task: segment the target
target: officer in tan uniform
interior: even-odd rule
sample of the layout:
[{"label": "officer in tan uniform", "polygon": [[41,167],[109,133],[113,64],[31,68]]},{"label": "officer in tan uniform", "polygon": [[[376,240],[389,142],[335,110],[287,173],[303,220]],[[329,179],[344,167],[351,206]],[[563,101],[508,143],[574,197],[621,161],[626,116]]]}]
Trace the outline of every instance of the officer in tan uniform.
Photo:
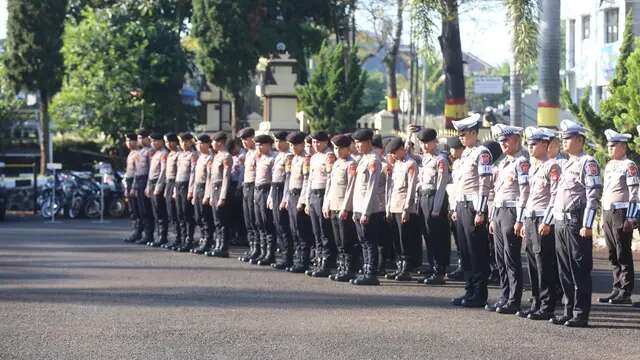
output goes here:
[{"label": "officer in tan uniform", "polygon": [[221,131],[214,134],[212,138],[213,142],[212,144],[214,155],[210,166],[209,199],[209,204],[212,210],[213,218],[213,233],[214,243],[213,248],[205,255],[225,258],[229,256],[228,251],[230,239],[231,221],[233,214],[230,213],[231,204],[228,201],[232,190],[231,183],[231,169],[233,162],[232,156],[226,149],[227,137],[226,133]]},{"label": "officer in tan uniform", "polygon": [[256,221],[254,207],[254,203],[256,160],[256,152],[254,139],[255,133],[254,129],[249,127],[241,129],[238,133],[238,136],[241,140],[245,152],[244,156],[243,169],[243,212],[244,223],[246,230],[246,235],[249,248],[248,252],[238,259],[244,262],[255,261],[261,255],[259,242],[260,240],[256,227]]},{"label": "officer in tan uniform", "polygon": [[553,317],[558,294],[559,284],[557,262],[555,251],[555,238],[552,221],[553,205],[560,176],[560,168],[555,159],[549,157],[548,149],[551,139],[544,129],[530,127],[525,130],[529,151],[531,167],[526,181],[519,181],[520,189],[520,202],[525,204],[523,215],[519,220],[523,225],[520,236],[525,239],[528,262],[528,269],[531,286],[531,292],[533,300],[530,309],[519,311],[516,315],[534,320],[548,320]]},{"label": "officer in tan uniform", "polygon": [[631,246],[633,230],[636,225],[635,215],[638,208],[637,204],[639,183],[637,164],[626,157],[627,143],[633,137],[629,134],[620,134],[610,128],[604,131],[608,142],[608,152],[611,159],[606,165],[604,173],[604,187],[602,197],[603,221],[603,228],[609,252],[609,260],[613,268],[613,288],[610,295],[599,299],[599,302],[608,302],[612,304],[631,304],[631,296],[634,284],[634,269]]},{"label": "officer in tan uniform", "polygon": [[135,178],[133,185],[133,195],[135,196],[138,212],[142,220],[144,228],[144,237],[140,240],[135,244],[146,244],[154,241],[154,218],[150,198],[145,191],[149,175],[149,170],[151,158],[154,154],[154,150],[151,146],[151,141],[147,130],[142,129],[138,131],[138,142],[141,147],[134,158]]},{"label": "officer in tan uniform", "polygon": [[351,155],[351,151],[350,147],[352,142],[351,138],[345,135],[336,135],[331,140],[334,147],[335,161],[331,166],[331,170],[327,182],[326,190],[323,202],[323,216],[331,221],[333,231],[333,235],[338,249],[337,261],[338,265],[338,270],[336,274],[329,275],[329,279],[341,282],[349,282],[354,276],[354,265],[352,259],[353,250],[356,240],[355,226],[352,219],[352,207],[351,200],[346,197],[348,186],[353,183],[355,173],[349,169],[355,169],[350,165],[355,162]]},{"label": "officer in tan uniform", "polygon": [[323,131],[319,131],[311,134],[313,148],[315,152],[310,158],[309,173],[307,180],[306,203],[305,212],[310,216],[315,245],[316,268],[306,274],[313,277],[327,277],[330,273],[330,269],[335,267],[335,242],[333,238],[330,221],[324,218],[322,212],[322,208],[328,175],[327,168],[327,156],[333,153],[328,146],[329,138],[327,133]]},{"label": "officer in tan uniform", "polygon": [[276,261],[270,265],[276,270],[284,270],[292,266],[293,246],[290,229],[288,212],[283,201],[285,189],[286,171],[286,164],[289,157],[289,144],[286,140],[288,133],[284,131],[279,131],[274,134],[275,140],[276,153],[273,166],[271,187],[268,199],[268,207],[271,208],[274,225],[277,248]]},{"label": "officer in tan uniform", "polygon": [[456,209],[452,216],[456,223],[459,240],[462,246],[463,256],[463,267],[465,271],[465,294],[460,297],[453,299],[452,303],[457,306],[470,307],[484,307],[488,296],[487,283],[489,272],[489,251],[487,225],[488,206],[487,202],[492,186],[493,159],[488,149],[479,143],[478,135],[481,118],[479,114],[475,114],[467,118],[453,122],[454,127],[458,130],[460,139],[465,148],[461,158],[459,167],[456,171],[454,179],[456,199]]},{"label": "officer in tan uniform", "polygon": [[379,185],[382,167],[381,159],[373,150],[372,141],[374,132],[370,129],[359,129],[351,135],[356,143],[356,147],[361,157],[357,164],[355,162],[351,164],[350,172],[355,172],[354,181],[346,196],[352,199],[353,215],[353,220],[356,225],[356,232],[362,249],[363,265],[362,274],[351,280],[353,285],[380,285],[377,276],[379,261],[378,246],[385,215],[385,206],[384,191],[380,191]]},{"label": "officer in tan uniform", "polygon": [[176,184],[174,194],[176,202],[176,210],[181,236],[180,240],[174,247],[168,247],[168,249],[183,252],[190,251],[194,244],[195,221],[193,203],[192,205],[193,194],[192,190],[193,186],[195,167],[200,153],[195,148],[193,135],[189,133],[183,133],[178,136],[181,150],[178,155],[176,174]]},{"label": "officer in tan uniform", "polygon": [[275,247],[274,230],[272,212],[267,208],[267,203],[271,186],[273,166],[275,158],[272,148],[273,142],[273,138],[269,135],[262,134],[255,137],[257,151],[256,155],[255,172],[254,208],[256,221],[260,242],[260,256],[250,261],[251,264],[257,264],[263,266],[269,266],[275,261]]},{"label": "officer in tan uniform", "polygon": [[410,266],[410,257],[416,255],[411,251],[417,247],[413,243],[417,242],[419,235],[417,211],[418,213],[417,195],[418,165],[408,154],[403,140],[398,137],[394,137],[387,143],[385,152],[393,158],[391,174],[387,179],[387,187],[386,214],[395,230],[397,240],[394,248],[396,258],[399,262],[399,268],[395,275],[394,280],[399,281],[411,281]]},{"label": "officer in tan uniform", "polygon": [[564,294],[565,306],[564,315],[551,319],[554,324],[563,324],[569,327],[588,327],[588,319],[590,311],[592,290],[591,273],[593,263],[592,256],[592,229],[602,188],[599,165],[593,157],[584,153],[585,138],[586,130],[580,125],[570,120],[563,120],[560,124],[564,149],[569,158],[562,166],[562,171],[553,207],[554,211],[556,243],[556,250],[559,267],[559,276]]},{"label": "officer in tan uniform", "polygon": [[209,167],[212,160],[211,141],[210,135],[205,134],[198,136],[197,146],[199,155],[193,172],[190,191],[193,195],[192,202],[194,210],[195,221],[200,230],[200,235],[199,246],[190,250],[197,254],[203,254],[208,251],[213,240],[213,217],[208,200],[210,196],[206,185],[209,175]]},{"label": "officer in tan uniform", "polygon": [[180,240],[182,237],[178,223],[177,218],[176,202],[173,195],[175,191],[176,186],[177,163],[180,152],[179,149],[178,136],[174,133],[167,133],[164,137],[166,145],[169,151],[166,160],[162,162],[161,175],[165,180],[165,184],[163,193],[167,214],[168,221],[174,226],[176,236],[172,241],[161,246],[165,248],[179,244]]},{"label": "officer in tan uniform", "polygon": [[126,167],[124,179],[125,181],[125,194],[128,206],[133,222],[133,233],[123,241],[131,243],[139,241],[142,236],[144,225],[142,218],[138,211],[137,203],[133,189],[133,185],[135,178],[135,160],[139,147],[137,136],[135,133],[130,133],[126,135],[125,142],[126,146],[129,151],[126,161]]},{"label": "officer in tan uniform", "polygon": [[[447,279],[456,281],[460,281],[464,280],[463,258],[462,247],[457,232],[456,223],[452,219],[451,224],[451,231],[456,247],[456,251],[458,259],[456,269],[446,274]],[[449,162],[451,170],[451,179],[455,178],[454,174],[460,163],[460,159],[464,150],[464,147],[457,136],[447,138],[447,144],[449,148]],[[451,180],[446,189],[448,198],[450,203],[449,217],[451,220],[451,216],[455,211],[456,202],[455,187]]]},{"label": "officer in tan uniform", "polygon": [[523,211],[525,206],[524,197],[520,196],[520,186],[528,182],[528,175],[530,166],[528,155],[521,145],[522,128],[500,124],[492,126],[492,133],[500,144],[503,154],[498,164],[494,169],[494,199],[492,203],[489,230],[494,238],[495,259],[500,281],[500,294],[497,302],[492,306],[488,306],[488,310],[503,314],[515,314],[520,310],[523,286],[521,251],[522,243],[521,232],[523,216]]},{"label": "officer in tan uniform", "polygon": [[154,152],[150,162],[149,178],[145,190],[145,195],[151,199],[152,209],[155,222],[155,227],[160,237],[153,242],[147,243],[148,246],[159,247],[168,242],[168,220],[164,190],[166,183],[166,175],[162,170],[167,159],[168,151],[165,146],[164,138],[161,133],[153,132],[150,137],[152,140],[152,145]]},{"label": "officer in tan uniform", "polygon": [[421,141],[423,154],[420,159],[419,176],[418,174],[419,215],[421,227],[421,234],[430,249],[433,256],[433,273],[420,281],[428,285],[441,285],[445,283],[444,276],[450,263],[451,243],[449,216],[448,217],[449,205],[446,189],[451,180],[449,168],[449,162],[446,154],[438,150],[437,132],[433,129],[427,128],[421,130],[416,136]]}]

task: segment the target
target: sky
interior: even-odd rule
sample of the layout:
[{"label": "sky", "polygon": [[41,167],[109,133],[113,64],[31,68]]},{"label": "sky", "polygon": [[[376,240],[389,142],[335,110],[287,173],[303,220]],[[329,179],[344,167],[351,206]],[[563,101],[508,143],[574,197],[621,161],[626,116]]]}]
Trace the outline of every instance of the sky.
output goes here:
[{"label": "sky", "polygon": [[[492,65],[498,65],[509,60],[510,46],[510,37],[505,16],[504,7],[498,6],[492,9],[486,9],[475,6],[461,9],[460,24],[462,48],[464,52],[469,52]],[[0,0],[0,38],[5,38],[6,33],[7,10],[6,12],[7,0]],[[357,27],[361,29],[370,30],[372,29],[368,22],[367,16],[358,13],[357,20]],[[408,31],[407,31],[404,39],[408,41]]]}]

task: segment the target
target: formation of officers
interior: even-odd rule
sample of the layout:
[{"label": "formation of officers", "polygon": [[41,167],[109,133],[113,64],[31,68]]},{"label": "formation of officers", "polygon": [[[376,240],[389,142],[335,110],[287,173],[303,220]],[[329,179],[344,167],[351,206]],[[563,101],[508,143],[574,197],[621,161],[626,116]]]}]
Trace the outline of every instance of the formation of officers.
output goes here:
[{"label": "formation of officers", "polygon": [[[559,132],[543,128],[528,129],[496,124],[491,131],[497,142],[479,143],[480,115],[453,122],[459,134],[440,147],[435,129],[412,127],[408,141],[395,137],[383,140],[368,128],[330,137],[327,133],[277,132],[272,135],[256,135],[252,128],[244,128],[234,140],[223,132],[207,135],[149,133],[143,130],[126,136],[128,155],[125,181],[135,225],[131,236],[124,241],[216,257],[228,257],[230,244],[248,243],[249,249],[240,261],[357,285],[379,285],[378,275],[397,281],[412,281],[416,272],[426,285],[442,285],[447,280],[464,280],[464,293],[452,300],[453,305],[486,310],[573,327],[587,327],[591,303],[592,231],[600,203],[613,273],[612,293],[598,301],[619,304],[630,304],[634,274],[630,240],[636,224],[639,181],[636,164],[626,157],[626,144],[632,136],[606,130],[610,160],[602,183],[599,163],[585,152],[585,129],[574,121],[562,120]],[[521,248],[524,239],[532,297],[530,307],[522,307],[523,279]],[[452,234],[458,250],[458,268],[449,273]],[[487,287],[492,277],[499,285],[499,297],[489,303]],[[423,246],[429,266],[423,266]],[[521,144],[525,136],[528,151]]]}]

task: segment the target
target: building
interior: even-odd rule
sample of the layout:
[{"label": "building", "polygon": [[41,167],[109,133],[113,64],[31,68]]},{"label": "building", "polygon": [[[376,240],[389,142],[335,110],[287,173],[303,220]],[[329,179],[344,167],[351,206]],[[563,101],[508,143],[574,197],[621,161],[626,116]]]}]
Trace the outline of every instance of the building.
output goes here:
[{"label": "building", "polygon": [[578,101],[582,96],[587,88],[591,88],[591,105],[598,111],[600,102],[608,96],[607,86],[613,75],[619,54],[627,13],[632,12],[634,21],[633,31],[636,36],[640,35],[640,0],[625,1],[621,0],[564,0],[562,4],[561,16],[566,30],[565,48],[566,70],[565,74],[569,90],[574,101]]}]

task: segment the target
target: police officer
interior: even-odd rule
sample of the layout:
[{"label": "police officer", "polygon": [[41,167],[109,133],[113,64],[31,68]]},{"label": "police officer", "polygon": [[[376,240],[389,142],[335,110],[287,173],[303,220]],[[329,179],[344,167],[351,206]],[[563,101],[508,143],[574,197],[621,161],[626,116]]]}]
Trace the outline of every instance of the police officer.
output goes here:
[{"label": "police officer", "polygon": [[352,170],[356,169],[350,165],[355,162],[351,155],[351,151],[350,147],[352,142],[351,138],[345,135],[336,135],[331,140],[334,147],[335,161],[331,166],[331,171],[327,181],[326,190],[323,202],[323,216],[331,221],[333,231],[333,235],[338,249],[337,261],[338,265],[338,270],[336,274],[329,275],[329,279],[341,282],[349,282],[354,276],[354,265],[352,261],[352,254],[356,239],[355,225],[352,219],[352,205],[350,199],[346,197],[348,186],[353,183],[355,172]]},{"label": "police officer", "polygon": [[130,133],[126,135],[125,142],[126,146],[129,151],[126,161],[125,180],[125,193],[129,210],[133,221],[133,233],[123,241],[131,243],[139,241],[142,236],[144,228],[143,220],[139,213],[134,190],[133,187],[136,172],[135,167],[135,159],[138,155],[137,153],[139,149],[138,139],[136,133]]},{"label": "police officer", "polygon": [[220,257],[229,257],[228,250],[230,238],[231,223],[230,204],[228,201],[232,190],[231,181],[231,168],[233,164],[233,158],[225,148],[227,141],[227,134],[221,131],[214,134],[212,138],[214,155],[210,168],[210,191],[209,204],[212,210],[213,218],[213,230],[214,246],[212,250],[205,254],[209,256]]},{"label": "police officer", "polygon": [[562,166],[562,172],[558,186],[553,208],[555,222],[556,250],[559,267],[559,275],[565,299],[565,310],[563,315],[550,320],[555,324],[563,324],[569,327],[588,327],[588,319],[591,306],[592,285],[591,281],[592,257],[592,228],[595,218],[602,187],[599,166],[594,158],[584,153],[585,137],[586,130],[579,124],[570,120],[563,120],[560,124],[564,149],[569,158]]},{"label": "police officer", "polygon": [[192,190],[194,185],[195,178],[194,173],[198,158],[198,152],[194,147],[194,138],[192,134],[188,133],[182,133],[179,136],[181,150],[178,155],[176,174],[176,182],[174,194],[176,202],[176,211],[180,230],[179,234],[181,237],[174,247],[168,247],[168,249],[183,252],[190,251],[193,247],[195,227],[195,223],[193,203],[193,194]]},{"label": "police officer", "polygon": [[316,268],[311,271],[307,271],[307,275],[314,277],[327,277],[330,273],[330,269],[335,267],[335,244],[332,233],[330,220],[324,218],[322,211],[322,205],[324,197],[328,175],[326,164],[327,164],[327,155],[333,152],[328,146],[329,138],[327,133],[323,131],[319,131],[311,134],[313,148],[315,153],[310,157],[309,172],[307,180],[306,203],[305,212],[310,216],[315,245]]},{"label": "police officer", "polygon": [[377,276],[379,261],[378,246],[385,215],[385,206],[384,191],[380,191],[379,185],[382,168],[381,158],[373,150],[372,141],[374,132],[370,129],[359,129],[351,136],[356,143],[356,147],[361,157],[357,164],[355,162],[351,164],[350,171],[355,173],[354,183],[350,188],[347,197],[352,198],[353,220],[356,225],[356,232],[362,249],[363,265],[362,273],[350,281],[355,285],[380,285]]},{"label": "police officer", "polygon": [[[457,258],[457,268],[446,274],[447,279],[456,281],[460,281],[464,280],[463,258],[462,245],[460,242],[455,221],[451,221],[451,231],[456,246]],[[460,159],[464,150],[464,147],[457,136],[447,138],[447,144],[449,148],[449,162],[451,170],[451,179],[455,178],[454,174],[460,163]],[[455,193],[455,185],[451,181],[446,187],[448,199],[453,199],[449,210],[450,212],[450,219],[455,209],[456,204],[455,201],[456,196]]]},{"label": "police officer", "polygon": [[627,143],[631,138],[631,134],[620,134],[610,128],[604,131],[608,142],[608,152],[611,159],[606,165],[604,175],[604,187],[602,197],[603,221],[603,229],[609,252],[609,260],[613,268],[613,290],[607,297],[599,298],[599,302],[608,302],[612,304],[631,304],[631,295],[634,284],[634,268],[631,247],[632,233],[636,224],[635,217],[637,208],[639,182],[637,164],[626,157]]},{"label": "police officer", "polygon": [[211,140],[210,136],[206,134],[198,136],[197,148],[199,153],[193,174],[192,186],[190,190],[193,195],[192,202],[194,209],[195,220],[200,230],[200,234],[199,246],[191,250],[194,254],[203,254],[209,249],[213,239],[213,217],[211,208],[208,200],[210,196],[207,189],[207,182],[209,175],[209,168],[212,157],[211,148]]},{"label": "police officer", "polygon": [[255,137],[255,141],[257,149],[255,168],[254,210],[259,239],[260,256],[254,260],[252,258],[251,263],[263,266],[269,266],[275,261],[275,247],[274,230],[272,212],[268,209],[267,204],[271,187],[272,174],[275,157],[272,150],[273,138],[269,135],[263,134]]},{"label": "police officer", "polygon": [[499,275],[501,292],[498,301],[492,306],[488,306],[489,310],[502,314],[514,314],[520,310],[523,286],[521,252],[522,242],[521,233],[523,217],[523,211],[525,206],[524,197],[520,196],[520,186],[527,183],[530,164],[528,160],[528,154],[522,149],[521,140],[522,128],[498,124],[492,127],[493,134],[500,144],[503,156],[495,169],[494,182],[494,192],[495,196],[491,209],[492,213],[490,217],[489,231],[494,238],[495,257]]},{"label": "police officer", "polygon": [[133,195],[136,200],[136,204],[138,208],[138,213],[142,219],[144,230],[144,237],[135,244],[145,244],[154,242],[154,218],[150,198],[146,192],[146,187],[149,175],[150,160],[154,153],[154,149],[151,146],[151,141],[147,130],[142,129],[137,132],[138,138],[138,142],[141,146],[134,159],[135,175],[135,179],[133,185]]},{"label": "police officer", "polygon": [[245,152],[243,166],[243,211],[244,223],[246,230],[247,241],[249,245],[249,249],[247,253],[239,257],[239,260],[246,262],[256,261],[261,254],[260,251],[259,238],[256,227],[256,221],[254,207],[254,201],[256,166],[256,152],[254,139],[255,133],[254,129],[248,127],[242,129],[238,132],[238,136],[241,140]]},{"label": "police officer", "polygon": [[164,248],[172,247],[179,243],[182,236],[177,216],[176,202],[174,196],[176,185],[176,179],[178,159],[180,152],[178,136],[174,133],[167,133],[164,137],[166,145],[169,151],[166,160],[162,162],[161,177],[165,177],[164,197],[168,221],[174,226],[175,232],[175,238],[171,242],[161,245]]},{"label": "police officer", "polygon": [[489,272],[489,254],[487,224],[487,205],[489,193],[492,186],[493,159],[488,149],[479,145],[478,135],[481,118],[478,113],[466,118],[452,123],[459,133],[459,137],[465,148],[461,158],[459,168],[455,173],[454,182],[456,186],[456,209],[452,216],[455,222],[463,253],[463,266],[465,270],[465,294],[460,297],[453,299],[452,303],[457,306],[472,307],[485,307],[488,293],[487,286],[487,279]]},{"label": "police officer", "polygon": [[437,131],[433,129],[427,128],[422,130],[416,135],[422,146],[423,156],[421,156],[418,180],[419,206],[419,213],[422,238],[430,245],[434,260],[433,273],[420,281],[426,285],[441,285],[445,283],[444,276],[449,265],[451,248],[450,225],[448,215],[449,206],[446,188],[451,179],[449,171],[449,162],[446,154],[438,151]]},{"label": "police officer", "polygon": [[531,164],[527,181],[520,181],[520,201],[526,204],[523,213],[521,236],[526,240],[526,252],[528,260],[528,269],[531,286],[531,292],[533,300],[530,309],[518,311],[517,316],[526,317],[532,320],[548,320],[553,317],[559,289],[558,270],[555,249],[555,238],[552,221],[553,213],[553,205],[560,176],[560,168],[555,159],[549,157],[548,148],[552,137],[543,129],[530,127],[525,130],[527,140]]},{"label": "police officer", "polygon": [[148,246],[159,247],[168,242],[168,220],[166,203],[164,193],[166,182],[166,176],[162,170],[166,165],[167,158],[168,154],[162,134],[155,132],[150,135],[152,141],[152,145],[154,152],[150,162],[149,175],[145,191],[145,195],[150,198],[152,207],[153,216],[155,220],[155,226],[159,233],[159,238],[154,242],[147,243]]},{"label": "police officer", "polygon": [[418,164],[408,155],[403,139],[394,136],[386,145],[385,152],[391,155],[393,162],[391,173],[387,180],[386,214],[395,230],[397,240],[394,248],[399,267],[393,280],[400,281],[412,281],[410,272],[413,254],[412,250],[416,248],[419,233],[417,223],[417,213],[418,207],[416,199],[418,172]]},{"label": "police officer", "polygon": [[292,266],[293,248],[289,222],[288,212],[283,201],[285,189],[286,169],[286,165],[289,154],[289,144],[286,140],[288,133],[284,131],[279,131],[274,134],[275,140],[276,153],[273,165],[271,186],[268,199],[268,207],[272,212],[277,248],[276,261],[270,265],[276,270],[284,270]]}]

